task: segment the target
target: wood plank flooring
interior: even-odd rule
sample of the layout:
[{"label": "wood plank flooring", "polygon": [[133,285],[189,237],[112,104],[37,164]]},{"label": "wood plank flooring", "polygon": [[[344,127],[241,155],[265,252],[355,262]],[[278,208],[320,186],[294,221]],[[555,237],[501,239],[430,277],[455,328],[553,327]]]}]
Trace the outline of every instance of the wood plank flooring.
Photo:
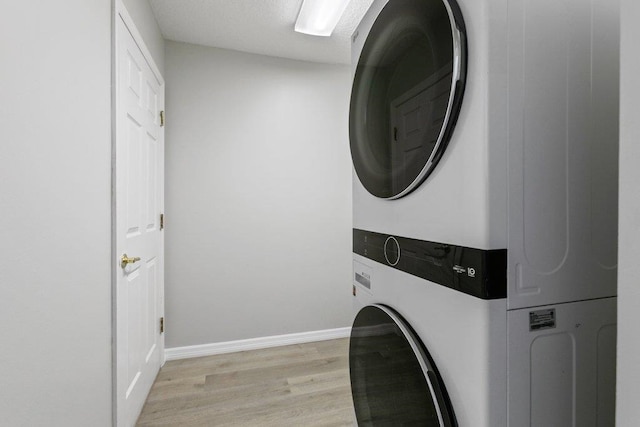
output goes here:
[{"label": "wood plank flooring", "polygon": [[279,426],[355,426],[348,371],[348,339],[341,339],[167,362],[158,375],[136,426]]}]

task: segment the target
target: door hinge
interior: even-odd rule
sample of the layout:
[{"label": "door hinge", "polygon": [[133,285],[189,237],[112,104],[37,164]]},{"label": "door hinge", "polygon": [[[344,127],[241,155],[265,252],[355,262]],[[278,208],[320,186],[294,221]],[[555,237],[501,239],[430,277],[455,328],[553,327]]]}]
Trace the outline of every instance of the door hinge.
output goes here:
[{"label": "door hinge", "polygon": [[163,230],[164,228],[164,215],[162,212],[160,215],[160,230]]},{"label": "door hinge", "polygon": [[160,126],[163,127],[164,127],[165,123],[165,113],[163,109],[161,112],[160,110]]},{"label": "door hinge", "polygon": [[160,320],[160,332],[161,334],[164,333],[164,317],[161,317]]}]

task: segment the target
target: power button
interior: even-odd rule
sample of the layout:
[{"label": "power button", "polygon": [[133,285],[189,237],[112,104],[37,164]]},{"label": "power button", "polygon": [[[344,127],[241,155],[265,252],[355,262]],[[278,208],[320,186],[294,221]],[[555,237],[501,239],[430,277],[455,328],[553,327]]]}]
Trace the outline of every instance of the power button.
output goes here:
[{"label": "power button", "polygon": [[396,238],[390,235],[385,241],[384,246],[384,254],[385,258],[389,265],[393,266],[397,265],[400,259],[400,247],[398,242]]}]

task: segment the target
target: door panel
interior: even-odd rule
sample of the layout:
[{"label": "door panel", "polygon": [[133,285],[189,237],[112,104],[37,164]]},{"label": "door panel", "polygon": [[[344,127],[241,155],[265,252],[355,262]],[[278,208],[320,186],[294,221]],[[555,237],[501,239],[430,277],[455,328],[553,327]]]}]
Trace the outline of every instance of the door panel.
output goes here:
[{"label": "door panel", "polygon": [[132,117],[127,117],[129,127],[124,149],[128,153],[122,168],[126,178],[125,184],[122,190],[126,195],[126,205],[125,212],[127,220],[127,238],[132,238],[140,234],[140,214],[139,210],[140,206],[138,199],[140,195],[141,179],[140,173],[141,145],[141,135],[142,131],[141,126],[138,122],[134,121]]},{"label": "door panel", "polygon": [[[147,60],[132,34],[137,32],[121,11],[116,20],[116,92],[115,196],[116,284],[116,408],[118,425],[129,426],[135,423],[163,360],[163,344],[159,324],[163,311],[163,237],[159,225],[159,217],[163,207],[164,139],[158,116],[164,101],[164,83]],[[121,266],[121,258],[125,253],[129,257],[140,257],[136,262]]]}]

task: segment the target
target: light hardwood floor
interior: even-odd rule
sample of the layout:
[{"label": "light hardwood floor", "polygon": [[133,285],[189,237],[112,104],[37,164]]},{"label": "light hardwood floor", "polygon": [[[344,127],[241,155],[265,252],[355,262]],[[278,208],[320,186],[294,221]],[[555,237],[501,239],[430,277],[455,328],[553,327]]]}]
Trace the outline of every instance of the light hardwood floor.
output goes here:
[{"label": "light hardwood floor", "polygon": [[348,339],[342,339],[166,362],[153,386],[137,424],[139,426],[347,426],[355,426],[348,372]]}]

